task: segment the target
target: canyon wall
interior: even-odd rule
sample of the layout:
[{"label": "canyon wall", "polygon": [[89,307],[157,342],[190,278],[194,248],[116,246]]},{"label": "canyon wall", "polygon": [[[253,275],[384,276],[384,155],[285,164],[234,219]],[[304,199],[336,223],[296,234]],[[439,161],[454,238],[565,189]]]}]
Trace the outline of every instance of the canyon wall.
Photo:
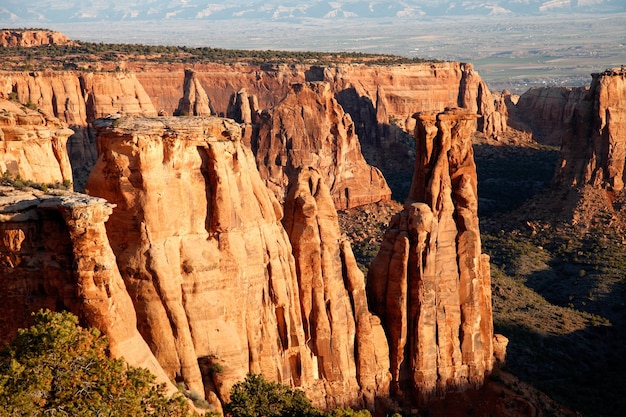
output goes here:
[{"label": "canyon wall", "polygon": [[0,31],[0,47],[10,48],[15,47],[32,47],[50,45],[69,45],[73,44],[73,41],[65,35],[59,32],[42,30],[21,30],[5,29]]},{"label": "canyon wall", "polygon": [[[331,67],[292,65],[195,64],[190,65],[123,62],[124,72],[43,71],[39,72],[0,72],[0,98],[8,98],[13,95],[22,103],[30,103],[46,114],[60,119],[76,132],[67,142],[77,188],[81,190],[96,158],[95,133],[91,126],[94,119],[116,113],[145,115],[198,114],[227,114],[232,95],[245,90],[250,97],[256,97],[259,109],[268,109],[279,104],[290,93],[292,84],[308,81],[326,81],[330,86],[330,91],[353,120],[356,134],[363,145],[372,148],[368,155],[389,155],[384,149],[391,149],[399,143],[399,131],[411,132],[414,124],[411,115],[416,111],[442,110],[447,107],[465,107],[480,115],[476,127],[489,136],[495,137],[506,128],[506,115],[498,111],[492,95],[470,64],[454,63],[431,63],[388,66],[374,66],[342,64]],[[195,109],[188,107],[193,100]]]},{"label": "canyon wall", "polygon": [[353,122],[334,98],[329,84],[325,82],[312,82],[292,85],[286,97],[277,105],[261,113],[257,118],[258,132],[252,137],[252,143],[260,173],[282,203],[289,179],[299,168],[311,166],[324,173],[324,180],[332,195],[337,209],[347,209],[374,202],[390,200],[391,192],[381,172],[368,164],[363,157]]},{"label": "canyon wall", "polygon": [[589,89],[574,107],[571,116],[567,121],[562,137],[561,158],[554,180],[554,185],[560,187],[588,184],[606,187],[619,192],[624,188],[624,168],[626,161],[626,124],[626,71],[622,68],[616,68],[597,74],[592,74],[592,81]]},{"label": "canyon wall", "polygon": [[510,114],[509,122],[515,129],[532,131],[534,140],[540,143],[559,146],[566,127],[572,117],[576,107],[588,92],[588,87],[543,87],[539,88],[531,88],[521,95],[515,104],[509,100],[507,104]]},{"label": "canyon wall", "polygon": [[2,297],[2,313],[0,317],[0,343],[9,343],[16,336],[18,328],[26,327],[32,323],[31,312],[44,308],[55,310],[69,310],[79,317],[84,324],[98,328],[108,337],[111,354],[115,357],[122,357],[131,365],[147,368],[155,374],[160,382],[166,384],[170,392],[174,392],[175,388],[166,375],[137,329],[133,304],[127,292],[106,234],[105,224],[114,206],[104,200],[65,191],[54,190],[48,193],[37,191],[20,191],[4,186],[0,198],[0,285]]},{"label": "canyon wall", "polygon": [[45,184],[72,184],[72,174],[70,162],[66,150],[67,139],[74,133],[56,118],[46,116],[25,106],[9,101],[0,99],[0,172],[15,179],[19,178]]},{"label": "canyon wall", "polygon": [[[319,406],[355,405],[372,407],[377,397],[386,397],[386,344],[381,325],[369,313],[365,303],[363,276],[358,274],[352,252],[328,237],[337,238],[340,234],[331,195],[318,178],[293,176],[285,206],[289,208],[289,236],[281,223],[282,208],[259,175],[251,150],[241,143],[241,126],[225,118],[158,118],[126,117],[98,120],[100,156],[87,184],[89,191],[117,205],[107,224],[107,232],[130,296],[134,300],[139,330],[169,377],[202,394],[219,409],[220,403],[227,400],[232,385],[244,378],[247,372],[262,373],[269,379],[305,389]],[[306,230],[320,234],[316,244]],[[322,271],[311,271],[312,265],[322,265]]]},{"label": "canyon wall", "polygon": [[477,115],[463,109],[451,109],[442,113],[430,112],[416,114],[417,155],[411,191],[402,211],[391,220],[379,253],[370,266],[367,281],[368,295],[372,311],[380,317],[389,339],[392,392],[400,399],[425,403],[444,396],[446,392],[480,386],[493,365],[493,329],[491,309],[491,293],[488,256],[481,253],[477,208],[477,180],[470,135]]}]

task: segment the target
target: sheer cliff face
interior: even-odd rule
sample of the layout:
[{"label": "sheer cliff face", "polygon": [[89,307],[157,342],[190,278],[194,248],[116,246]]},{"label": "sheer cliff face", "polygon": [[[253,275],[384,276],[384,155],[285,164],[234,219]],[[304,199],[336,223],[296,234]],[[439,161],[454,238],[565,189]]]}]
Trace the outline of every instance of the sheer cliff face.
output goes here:
[{"label": "sheer cliff face", "polygon": [[399,397],[409,400],[426,401],[452,390],[479,386],[493,366],[493,334],[488,256],[481,254],[477,210],[476,172],[470,138],[476,116],[464,110],[456,109],[440,113],[422,113],[417,116],[416,138],[418,154],[411,191],[403,211],[392,219],[379,253],[371,265],[367,281],[370,306],[381,318],[389,340],[393,393]]},{"label": "sheer cliff face", "polygon": [[70,310],[90,326],[96,327],[108,336],[112,355],[116,357],[124,357],[129,364],[148,368],[159,377],[159,381],[168,385],[171,391],[175,390],[137,329],[134,308],[118,269],[115,257],[108,241],[104,224],[111,212],[113,206],[104,200],[63,191],[56,191],[52,193],[17,191],[4,186],[0,200],[0,278],[0,291],[3,295],[3,313],[0,319],[1,344],[10,342],[16,334],[17,328],[26,326],[31,322],[30,313],[41,308]]},{"label": "sheer cliff face", "polygon": [[75,132],[70,138],[67,145],[75,180],[81,189],[90,170],[97,157],[94,134],[88,125],[96,118],[115,113],[138,114],[156,116],[156,111],[144,89],[133,74],[123,73],[52,72],[16,73],[5,73],[0,76],[0,95],[6,98],[13,92],[21,103],[32,103],[44,114],[60,119]]},{"label": "sheer cliff face", "polygon": [[346,209],[373,202],[390,200],[391,192],[379,170],[367,164],[361,153],[361,149],[354,125],[349,115],[345,113],[334,97],[328,83],[320,82],[294,84],[287,96],[280,104],[262,113],[258,119],[259,130],[257,137],[252,139],[252,146],[256,153],[257,164],[270,189],[282,200],[290,177],[294,175],[300,167],[313,166],[325,174],[324,180],[332,195],[337,209]]},{"label": "sheer cliff face", "polygon": [[[227,399],[231,386],[245,377],[247,372],[263,373],[267,378],[305,388],[321,405],[362,404],[385,392],[385,345],[382,329],[363,309],[363,277],[350,277],[355,283],[347,291],[343,281],[342,254],[355,265],[353,258],[332,243],[304,247],[305,236],[293,235],[294,247],[303,247],[295,262],[289,237],[281,223],[282,209],[259,175],[251,151],[240,142],[240,126],[227,119],[209,118],[128,118],[99,120],[99,159],[87,185],[91,193],[103,197],[117,205],[107,225],[107,231],[128,290],[137,311],[139,329],[168,375],[207,397],[215,406]],[[330,305],[324,304],[325,319],[318,315],[311,321],[312,307],[301,302],[300,291],[306,291],[312,298],[311,271],[299,275],[308,262],[329,266],[322,279],[327,291]],[[338,225],[324,219],[326,215],[336,216],[330,195],[326,192],[315,194],[323,200],[320,221],[325,232],[338,237]],[[291,230],[312,227],[301,219],[311,217],[310,206],[291,209]],[[361,343],[365,352],[379,354],[381,363],[372,363],[372,357],[357,358],[354,347]],[[360,309],[357,315],[352,311],[349,295],[354,292]],[[302,178],[299,188],[305,189],[309,181]]]},{"label": "sheer cliff face", "polygon": [[15,179],[18,175],[22,178],[45,184],[71,182],[72,178],[71,166],[66,150],[66,144],[69,138],[74,132],[66,127],[58,119],[46,116],[36,111],[31,110],[16,103],[0,99],[0,172],[9,172]]},{"label": "sheer cliff face", "polygon": [[354,403],[354,393],[362,392],[363,403],[371,409],[374,405],[376,396],[387,396],[389,384],[389,362],[387,341],[379,319],[370,313],[367,304],[363,274],[358,268],[349,244],[341,237],[336,210],[329,190],[320,174],[314,169],[304,167],[290,183],[285,203],[285,217],[283,223],[292,243],[298,281],[304,333],[317,362],[319,377],[328,382],[336,404]]},{"label": "sheer cliff face", "polygon": [[561,161],[554,178],[555,186],[566,186],[590,184],[609,188],[616,191],[623,190],[625,177],[624,170],[626,159],[626,90],[626,72],[622,69],[617,69],[594,75],[588,92],[575,106],[562,137]]}]

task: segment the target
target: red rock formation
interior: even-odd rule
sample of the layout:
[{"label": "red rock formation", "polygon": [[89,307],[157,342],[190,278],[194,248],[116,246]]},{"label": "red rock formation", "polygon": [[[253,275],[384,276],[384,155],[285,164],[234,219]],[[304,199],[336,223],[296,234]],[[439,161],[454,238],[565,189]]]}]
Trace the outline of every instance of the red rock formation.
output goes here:
[{"label": "red rock formation", "polygon": [[174,112],[174,116],[210,116],[215,114],[208,96],[197,79],[193,70],[186,69],[183,87],[183,96],[180,100],[177,108]]},{"label": "red rock formation", "polygon": [[115,258],[108,241],[104,224],[111,212],[112,205],[101,199],[57,190],[53,193],[16,191],[4,186],[0,200],[0,290],[4,312],[0,318],[0,342],[7,343],[16,335],[18,328],[27,326],[31,321],[30,313],[41,308],[70,310],[89,325],[99,328],[109,339],[111,354],[115,357],[123,357],[129,364],[148,368],[159,377],[159,382],[167,384],[171,393],[175,390],[137,329],[134,308],[118,269]]},{"label": "red rock formation", "polygon": [[493,365],[493,333],[491,309],[491,295],[488,256],[482,254],[478,227],[476,175],[470,136],[477,116],[467,110],[455,109],[438,114],[434,112],[417,114],[417,157],[411,191],[403,211],[392,219],[379,253],[371,265],[367,280],[369,301],[373,311],[381,317],[389,339],[393,390],[397,396],[411,402],[424,402],[444,395],[447,391],[480,386]]},{"label": "red rock formation", "polygon": [[292,244],[298,278],[301,310],[305,337],[317,361],[318,375],[327,385],[326,391],[332,406],[355,403],[356,393],[361,393],[363,399],[357,403],[373,409],[376,397],[387,397],[389,384],[389,362],[387,341],[379,319],[370,313],[367,304],[363,274],[358,268],[349,244],[340,235],[337,213],[329,190],[319,173],[309,168],[304,168],[290,184],[285,203],[285,217],[283,222]]},{"label": "red rock formation", "polygon": [[62,33],[46,30],[16,30],[6,29],[0,31],[0,47],[31,47],[47,45],[71,45],[75,43]]},{"label": "red rock formation", "polygon": [[350,116],[345,113],[333,96],[328,84],[323,82],[313,82],[294,85],[285,99],[278,105],[262,113],[259,118],[259,129],[258,138],[253,139],[252,147],[256,150],[256,158],[260,173],[279,199],[283,199],[290,176],[294,175],[298,168],[312,166],[324,173],[324,179],[331,192],[337,209],[345,209],[373,202],[389,200],[391,192],[379,170],[367,164],[360,151],[360,145]]},{"label": "red rock formation", "polygon": [[[386,344],[382,327],[367,309],[363,279],[346,244],[338,244],[339,229],[329,192],[310,177],[301,177],[292,195],[289,222],[298,259],[295,263],[289,238],[280,221],[283,211],[258,174],[251,151],[241,143],[241,127],[225,118],[143,118],[121,117],[98,121],[100,157],[87,185],[91,192],[117,204],[107,225],[107,232],[138,315],[138,327],[169,377],[185,383],[192,391],[202,393],[219,409],[219,402],[227,400],[231,387],[249,372],[262,373],[269,379],[304,388],[321,406],[374,404],[374,397],[386,394]],[[320,241],[307,242],[308,232],[300,235],[295,230],[310,231],[315,224]],[[317,278],[315,268],[304,270],[307,261],[320,266],[324,275]],[[300,300],[301,288],[306,294],[303,300],[316,298],[315,304]],[[301,206],[302,198],[310,203]]]},{"label": "red rock formation", "polygon": [[569,87],[544,87],[542,88],[531,88],[521,95],[516,104],[510,101],[507,105],[511,114],[510,125],[519,130],[531,130],[536,141],[540,143],[552,145],[560,145],[562,137],[574,113],[576,107],[587,93],[588,87],[573,88]]},{"label": "red rock formation", "polygon": [[51,71],[50,72],[12,73],[4,73],[0,78],[0,97],[7,98],[14,94],[19,102],[33,104],[44,114],[58,118],[76,132],[68,141],[68,149],[74,175],[74,182],[81,190],[97,157],[94,134],[89,125],[94,119],[116,113],[156,116],[156,111],[145,91],[134,75],[129,73],[90,73]]},{"label": "red rock formation", "polygon": [[46,184],[72,182],[72,175],[70,163],[66,150],[66,144],[68,139],[74,132],[63,125],[58,119],[49,117],[13,102],[0,99],[0,172],[8,171],[14,177],[19,176],[24,179]]},{"label": "red rock formation", "polygon": [[626,71],[618,68],[594,75],[589,90],[574,108],[562,137],[561,161],[554,179],[555,186],[567,186],[589,184],[606,187],[618,191],[624,188],[624,169],[626,161],[626,125]]}]

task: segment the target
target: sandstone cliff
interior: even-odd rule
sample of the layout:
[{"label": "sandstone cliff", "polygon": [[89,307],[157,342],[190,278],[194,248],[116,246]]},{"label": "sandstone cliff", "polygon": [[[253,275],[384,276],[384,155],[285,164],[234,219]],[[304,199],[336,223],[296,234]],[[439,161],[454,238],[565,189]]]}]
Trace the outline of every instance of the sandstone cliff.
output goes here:
[{"label": "sandstone cliff", "polygon": [[118,269],[115,257],[108,241],[104,224],[114,207],[103,199],[57,190],[48,194],[38,191],[18,191],[3,186],[0,198],[0,285],[3,305],[3,313],[0,318],[0,343],[8,343],[15,337],[18,328],[31,324],[30,313],[46,307],[52,310],[66,309],[77,315],[87,325],[96,327],[108,336],[111,353],[114,357],[123,357],[129,364],[148,368],[159,377],[159,382],[167,384],[171,393],[175,390],[146,343],[137,330],[134,308]]},{"label": "sandstone cliff", "polygon": [[126,73],[91,73],[52,71],[49,72],[13,73],[3,73],[0,77],[0,97],[5,98],[15,95],[20,103],[29,103],[46,115],[58,118],[76,132],[68,141],[68,152],[74,174],[74,182],[81,189],[97,157],[94,133],[89,125],[94,119],[114,113],[139,114],[155,116],[157,113],[145,91],[134,75]]},{"label": "sandstone cliff", "polygon": [[[98,121],[100,156],[87,185],[90,192],[117,204],[107,224],[107,232],[138,316],[138,328],[169,377],[185,384],[191,390],[202,394],[217,407],[227,399],[231,387],[249,372],[262,373],[269,379],[304,388],[321,406],[372,405],[376,396],[386,396],[386,345],[380,324],[369,313],[365,303],[363,277],[353,270],[356,265],[347,247],[325,239],[340,235],[330,193],[307,176],[294,184],[289,221],[292,241],[299,250],[295,261],[289,237],[281,223],[282,209],[258,173],[251,150],[241,144],[241,126],[229,120],[214,118],[155,118],[123,117]],[[323,240],[316,244],[296,231],[309,230],[315,223]],[[317,276],[310,265],[324,265],[323,276]],[[318,314],[322,304],[326,318]],[[315,298],[315,304],[300,301]],[[298,206],[303,198],[309,203]]]},{"label": "sandstone cliff", "polygon": [[623,132],[626,128],[626,72],[622,69],[615,69],[592,75],[592,83],[582,99],[576,103],[566,125],[562,138],[561,160],[554,179],[555,186],[567,186],[589,184],[606,187],[618,191],[624,189],[624,168],[626,161],[626,137]]},{"label": "sandstone cliff", "polygon": [[389,361],[387,341],[379,319],[370,313],[366,300],[364,275],[358,268],[349,244],[340,234],[337,213],[329,190],[320,174],[313,169],[304,168],[291,180],[286,198],[284,225],[293,246],[305,337],[317,361],[319,377],[326,381],[335,405],[355,403],[355,393],[363,392],[363,405],[374,408],[376,396],[387,397],[389,385]]},{"label": "sandstone cliff", "polygon": [[491,310],[491,293],[488,256],[482,254],[478,227],[476,174],[470,137],[476,115],[465,110],[457,109],[438,113],[418,113],[416,126],[417,156],[411,190],[403,211],[393,218],[386,233],[379,253],[372,263],[367,281],[371,310],[381,318],[389,340],[393,393],[408,402],[426,402],[453,390],[480,386],[493,365],[493,330]]},{"label": "sandstone cliff", "polygon": [[16,30],[6,29],[1,31],[0,32],[0,47],[31,47],[47,45],[70,45],[74,43],[65,35],[61,33],[47,30]]},{"label": "sandstone cliff", "polygon": [[260,173],[279,199],[283,200],[287,184],[298,168],[310,166],[314,167],[324,174],[324,180],[329,188],[337,209],[345,209],[373,202],[390,200],[391,192],[379,170],[367,164],[361,153],[359,141],[350,116],[345,113],[334,97],[328,83],[321,82],[294,84],[285,99],[275,107],[262,112],[258,119],[259,130],[258,135],[252,139],[252,147],[256,153],[256,158]]},{"label": "sandstone cliff", "polygon": [[588,87],[573,88],[569,87],[544,87],[542,88],[531,88],[521,95],[516,103],[509,101],[507,105],[511,113],[509,124],[515,128],[532,131],[534,139],[540,143],[552,145],[560,145],[562,137],[578,103],[582,100],[587,93]]},{"label": "sandstone cliff", "polygon": [[63,125],[58,119],[49,117],[16,103],[0,99],[0,173],[8,172],[12,176],[45,184],[56,183],[72,182],[72,175],[70,162],[66,150],[66,144],[69,138],[74,132]]}]

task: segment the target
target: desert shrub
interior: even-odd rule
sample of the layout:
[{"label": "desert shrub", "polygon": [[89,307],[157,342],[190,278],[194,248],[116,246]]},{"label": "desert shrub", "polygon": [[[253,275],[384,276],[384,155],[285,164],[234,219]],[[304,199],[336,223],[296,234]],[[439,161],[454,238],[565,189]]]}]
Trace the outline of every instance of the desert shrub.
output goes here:
[{"label": "desert shrub", "polygon": [[155,377],[148,370],[129,366],[121,359],[112,359],[107,356],[108,341],[97,329],[86,329],[79,326],[77,317],[67,312],[55,312],[41,310],[34,315],[34,323],[29,329],[20,329],[16,338],[0,356],[0,416],[42,416],[46,415],[83,416],[130,416],[134,417],[153,416],[187,417],[192,415],[187,402],[182,395],[168,397],[163,386],[155,384]]},{"label": "desert shrub", "polygon": [[224,408],[226,415],[234,417],[319,417],[324,415],[321,411],[314,407],[303,391],[293,389],[280,383],[266,381],[262,375],[251,373],[242,381],[234,385],[231,391],[229,403],[225,404]]}]

